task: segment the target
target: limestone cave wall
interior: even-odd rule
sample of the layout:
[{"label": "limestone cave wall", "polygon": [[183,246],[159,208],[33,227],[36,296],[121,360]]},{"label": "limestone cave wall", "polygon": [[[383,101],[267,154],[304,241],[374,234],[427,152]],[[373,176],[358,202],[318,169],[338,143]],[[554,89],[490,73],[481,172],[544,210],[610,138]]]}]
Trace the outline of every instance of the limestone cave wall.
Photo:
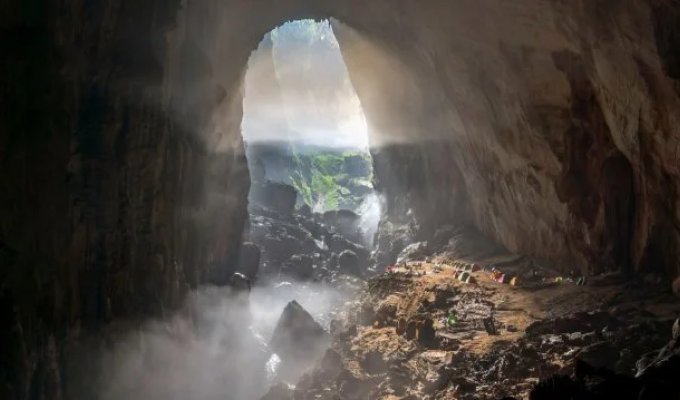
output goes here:
[{"label": "limestone cave wall", "polygon": [[425,232],[445,223],[468,223],[509,248],[566,268],[596,272],[614,268],[672,276],[678,273],[680,190],[680,59],[680,3],[676,0],[622,1],[376,0],[320,0],[42,1],[5,2],[0,7],[1,92],[0,101],[0,321],[5,352],[0,357],[0,398],[70,398],[65,343],[109,321],[157,315],[175,306],[190,287],[205,283],[223,283],[234,260],[245,217],[248,175],[239,128],[242,112],[242,83],[248,56],[267,31],[289,19],[334,17],[347,26],[334,26],[353,81],[369,119],[379,187],[388,196],[388,215],[396,217],[411,209]]},{"label": "limestone cave wall", "polygon": [[[408,149],[389,162],[379,178],[391,189],[410,180],[418,193],[409,205],[425,221],[436,211],[435,221],[452,220],[469,223],[515,252],[522,252],[559,267],[593,273],[616,269],[673,277],[678,271],[678,181],[679,153],[677,56],[679,1],[560,2],[498,1],[457,1],[451,4],[402,2],[390,7],[373,2],[359,16],[345,15],[352,27],[335,26],[354,80],[372,125],[372,141],[381,148]],[[444,155],[426,149],[430,143]],[[426,154],[427,163],[419,162],[419,154]]]}]

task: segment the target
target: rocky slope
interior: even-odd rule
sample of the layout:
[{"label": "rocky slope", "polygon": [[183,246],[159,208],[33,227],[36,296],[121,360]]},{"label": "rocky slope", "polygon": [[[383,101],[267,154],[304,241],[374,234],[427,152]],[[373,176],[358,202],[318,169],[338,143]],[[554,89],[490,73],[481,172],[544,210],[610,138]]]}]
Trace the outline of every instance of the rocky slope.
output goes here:
[{"label": "rocky slope", "polygon": [[[305,281],[322,281],[331,282],[339,275],[362,277],[369,275],[373,269],[369,251],[362,243],[362,233],[358,224],[337,217],[338,212],[328,212],[324,214],[312,213],[308,206],[298,210],[294,209],[297,194],[292,186],[268,182],[270,183],[254,183],[255,187],[262,186],[269,189],[270,194],[260,201],[250,205],[250,219],[244,239],[248,241],[243,247],[255,246],[257,250],[257,257],[251,257],[238,268],[252,280],[261,278],[267,280],[291,279]],[[280,207],[281,200],[288,196],[288,209]]]},{"label": "rocky slope", "polygon": [[177,305],[188,288],[203,283],[224,283],[226,265],[235,262],[246,213],[248,175],[240,135],[243,74],[250,53],[269,30],[289,19],[335,17],[347,26],[333,26],[369,122],[376,177],[388,202],[387,215],[396,220],[411,209],[424,236],[444,223],[466,222],[508,247],[565,268],[594,272],[617,268],[671,278],[678,273],[679,225],[679,36],[680,6],[677,0],[635,1],[436,1],[273,0],[83,1],[13,2],[0,5],[0,39],[3,113],[0,117],[0,287],[2,335],[9,351],[0,356],[0,395],[4,398],[69,398],[69,377],[65,370],[65,342],[78,339],[82,331],[119,318],[157,315]]},{"label": "rocky slope", "polygon": [[[307,375],[303,376],[295,387],[281,385],[271,388],[264,400],[358,398],[381,399],[487,399],[527,398],[536,400],[562,398],[588,399],[629,398],[676,398],[680,392],[669,377],[680,372],[680,349],[673,324],[673,298],[654,298],[654,305],[641,304],[640,299],[652,300],[656,287],[624,285],[619,277],[601,278],[580,286],[571,281],[550,279],[542,270],[536,273],[543,277],[532,279],[530,271],[525,271],[516,285],[502,284],[490,278],[487,271],[471,269],[473,264],[457,262],[402,263],[385,274],[369,281],[367,290],[339,319],[332,321],[333,345]],[[472,279],[468,284],[455,277],[455,268],[469,268]],[[500,266],[499,271],[516,274],[519,270]]]}]

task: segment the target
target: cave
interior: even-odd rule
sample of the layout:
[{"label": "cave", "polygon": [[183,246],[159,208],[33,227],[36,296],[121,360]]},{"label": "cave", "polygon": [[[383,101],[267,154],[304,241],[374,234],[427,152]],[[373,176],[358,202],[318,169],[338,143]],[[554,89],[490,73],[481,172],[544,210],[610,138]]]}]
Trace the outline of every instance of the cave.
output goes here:
[{"label": "cave", "polygon": [[[677,0],[632,1],[448,1],[334,0],[32,1],[12,1],[0,6],[1,91],[0,158],[3,181],[0,226],[0,397],[10,399],[122,398],[109,388],[135,381],[139,398],[155,398],[159,387],[173,398],[248,398],[252,392],[205,383],[221,379],[256,382],[264,399],[321,398],[336,393],[343,398],[547,398],[566,391],[574,398],[678,398],[680,270],[680,125],[679,40],[680,4]],[[331,29],[366,119],[373,187],[381,200],[379,222],[370,249],[361,250],[362,267],[341,275],[339,254],[350,246],[338,231],[326,235],[335,259],[330,288],[351,280],[354,290],[328,302],[350,303],[321,319],[314,308],[326,302],[325,292],[310,292],[319,300],[290,299],[282,315],[265,315],[275,333],[285,328],[293,313],[305,329],[329,340],[307,373],[282,383],[262,383],[233,367],[241,362],[236,350],[210,353],[211,345],[233,347],[232,325],[222,330],[224,320],[249,321],[255,314],[231,315],[235,304],[257,305],[246,271],[260,260],[260,247],[250,242],[249,192],[259,173],[250,160],[242,129],[249,59],[271,32],[289,22],[312,19]],[[192,374],[153,375],[153,367],[181,363]],[[272,366],[278,359],[259,355],[253,363]],[[292,226],[311,233],[297,218]],[[193,352],[174,352],[179,343]]]},{"label": "cave", "polygon": [[373,165],[369,147],[366,120],[329,21],[300,20],[286,23],[268,33],[250,55],[244,81],[244,110],[241,128],[251,181],[248,202],[250,228],[261,226],[259,219],[266,218],[273,211],[281,217],[295,213],[306,214],[333,226],[357,243],[371,247],[379,219],[379,198],[373,187]]},{"label": "cave", "polygon": [[380,217],[380,199],[373,186],[373,168],[364,113],[349,75],[329,20],[317,21],[309,19],[288,22],[267,33],[249,57],[244,80],[243,115],[241,130],[250,178],[248,198],[248,218],[244,226],[237,270],[225,269],[224,283],[232,272],[242,273],[255,285],[261,288],[254,296],[271,290],[270,285],[303,281],[326,282],[336,279],[338,273],[362,276],[371,263],[369,259]]}]

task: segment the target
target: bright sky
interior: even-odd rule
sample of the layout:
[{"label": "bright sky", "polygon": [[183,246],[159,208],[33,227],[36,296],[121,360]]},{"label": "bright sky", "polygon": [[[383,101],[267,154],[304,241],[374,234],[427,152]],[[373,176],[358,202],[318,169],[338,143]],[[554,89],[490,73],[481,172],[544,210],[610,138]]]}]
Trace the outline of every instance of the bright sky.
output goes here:
[{"label": "bright sky", "polygon": [[244,138],[250,142],[288,139],[318,145],[367,148],[367,126],[359,100],[351,82],[336,39],[328,22],[316,22],[312,20],[301,20],[287,23],[272,31],[251,56],[246,77],[246,93],[244,103],[244,117],[242,125]]}]

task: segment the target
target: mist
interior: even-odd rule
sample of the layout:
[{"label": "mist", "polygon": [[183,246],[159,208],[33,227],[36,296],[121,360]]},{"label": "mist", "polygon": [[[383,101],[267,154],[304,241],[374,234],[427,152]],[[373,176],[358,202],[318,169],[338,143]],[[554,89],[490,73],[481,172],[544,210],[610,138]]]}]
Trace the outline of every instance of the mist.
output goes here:
[{"label": "mist", "polygon": [[371,250],[374,246],[374,241],[382,214],[383,204],[384,200],[377,191],[372,193],[368,194],[359,207],[357,213],[359,216],[359,228],[364,239],[364,244]]},{"label": "mist", "polygon": [[[317,283],[303,283],[284,281],[254,287],[249,296],[245,293],[237,293],[226,287],[205,287],[190,293],[183,308],[169,318],[147,322],[140,328],[116,341],[101,357],[99,368],[105,375],[98,397],[105,400],[217,399],[226,400],[254,400],[266,393],[271,384],[278,381],[277,358],[268,348],[273,330],[285,305],[295,299],[326,328],[337,310],[351,293],[351,289],[344,289]],[[293,381],[304,372],[286,370],[286,377]]]}]

